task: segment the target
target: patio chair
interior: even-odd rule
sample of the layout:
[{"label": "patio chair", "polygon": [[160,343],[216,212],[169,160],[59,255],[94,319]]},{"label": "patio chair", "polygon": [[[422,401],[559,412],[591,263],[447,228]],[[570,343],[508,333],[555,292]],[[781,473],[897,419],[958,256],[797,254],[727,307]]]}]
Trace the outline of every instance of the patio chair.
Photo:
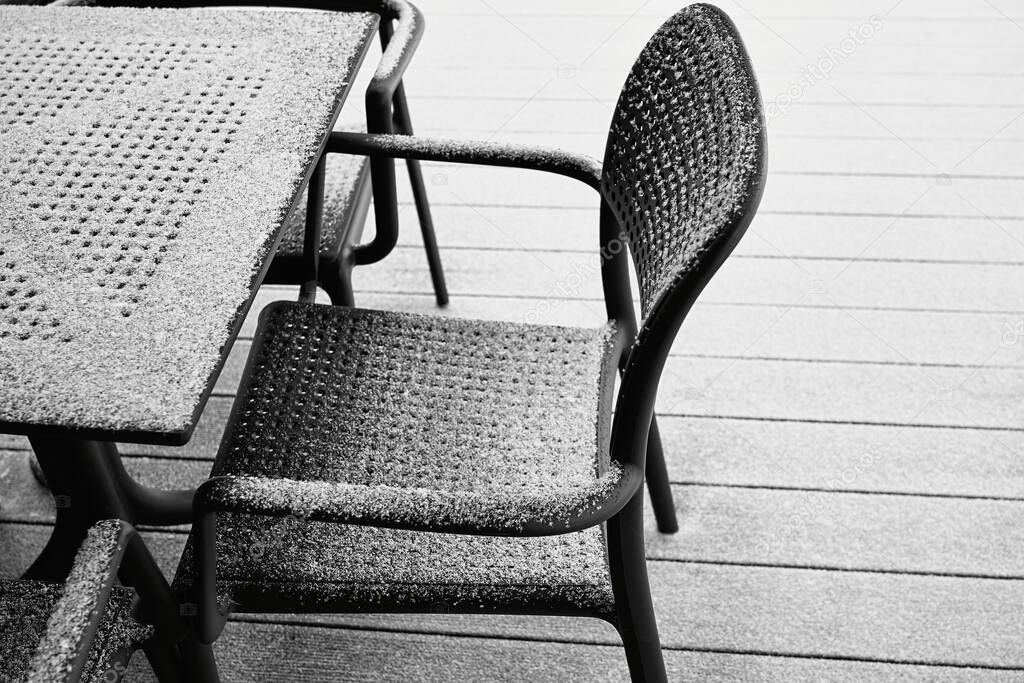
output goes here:
[{"label": "patio chair", "polygon": [[[163,680],[175,680],[177,661],[173,649],[157,644],[153,628],[138,621],[133,617],[135,593],[132,589],[113,585],[129,545],[138,544],[132,552],[147,552],[131,526],[118,520],[107,520],[92,526],[77,555],[65,585],[31,580],[0,580],[0,681],[112,681],[121,679],[133,652],[145,643],[155,669]],[[171,601],[170,589],[161,576],[147,579],[162,583],[162,594]]]},{"label": "patio chair", "polygon": [[[324,228],[321,242],[319,282],[335,304],[352,306],[351,273],[353,266],[373,263],[384,258],[394,248],[398,234],[398,215],[394,165],[391,159],[381,158],[368,166],[366,156],[332,155],[325,174]],[[397,133],[413,135],[413,128],[401,79],[422,36],[424,21],[422,14],[415,6],[403,0],[364,1],[323,4],[323,9],[373,11],[381,15],[380,35],[383,52],[380,63],[366,92],[367,131],[371,133]],[[437,306],[447,306],[448,295],[419,159],[408,159],[406,163]],[[306,274],[303,252],[306,212],[304,207],[295,212],[285,224],[282,239],[264,282],[268,284],[302,284]],[[377,233],[370,243],[353,246],[360,236],[367,212],[371,177]]]},{"label": "patio chair", "polygon": [[[601,195],[600,251],[608,324],[590,329],[466,320],[279,301],[265,311],[211,477],[196,493],[193,528],[174,583],[184,599],[197,601],[196,629],[201,643],[215,640],[230,608],[243,612],[408,612],[541,613],[605,618],[619,629],[633,680],[666,679],[647,576],[642,511],[645,468],[661,523],[675,525],[674,510],[653,420],[658,381],[673,339],[690,307],[743,234],[759,203],[764,179],[764,128],[760,97],[745,49],[729,17],[709,5],[691,5],[667,21],[646,45],[624,85],[613,117],[603,165],[571,154],[507,145],[335,132],[327,149],[333,152],[529,168],[565,175],[587,183]],[[638,276],[641,318],[637,327],[629,283],[627,249]],[[614,414],[616,371],[620,380]]]},{"label": "patio chair", "polygon": [[[399,221],[394,160],[382,156],[368,163],[366,157],[355,155],[333,155],[325,177],[324,215],[318,283],[337,305],[352,305],[351,273],[353,266],[376,263],[388,255],[397,243]],[[411,135],[413,130],[402,79],[423,34],[424,17],[415,6],[404,0],[348,0],[323,4],[312,0],[234,0],[227,4],[317,9],[333,11],[361,11],[377,13],[381,18],[379,30],[383,54],[365,95],[367,131],[371,133],[396,133]],[[303,251],[306,209],[301,206],[286,221],[277,251],[263,280],[264,284],[303,284],[306,274]],[[437,305],[446,306],[449,298],[419,159],[408,159],[406,163]],[[201,7],[211,5],[210,0],[58,0],[54,4],[89,6]],[[371,242],[358,245],[372,193],[376,231]]]}]

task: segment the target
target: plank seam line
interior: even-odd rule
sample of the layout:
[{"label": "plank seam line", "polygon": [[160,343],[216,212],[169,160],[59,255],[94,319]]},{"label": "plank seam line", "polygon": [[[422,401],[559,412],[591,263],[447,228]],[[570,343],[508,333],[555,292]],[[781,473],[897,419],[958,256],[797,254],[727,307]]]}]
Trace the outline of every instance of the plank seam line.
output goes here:
[{"label": "plank seam line", "polygon": [[[558,636],[544,638],[522,634],[498,634],[444,630],[433,630],[379,626],[363,626],[356,624],[316,623],[298,620],[245,617],[241,615],[232,615],[231,621],[253,624],[269,624],[317,628],[346,631],[372,632],[432,636],[448,638],[513,641],[573,645],[621,649],[621,645],[616,642],[598,642],[574,639]],[[790,653],[768,650],[728,648],[714,648],[691,646],[662,645],[662,649],[666,651],[765,657],[788,659],[813,659],[912,666],[939,667],[1015,671],[1023,671],[1023,666],[979,663],[947,662],[908,659],[864,657],[830,654]]]},{"label": "plank seam line", "polygon": [[[551,13],[523,11],[505,13],[510,17],[531,17],[549,19],[553,17],[564,18],[587,19],[597,18],[622,20],[632,17],[656,19],[663,18],[662,13],[636,12],[631,14],[615,12],[597,12],[589,13],[563,12]],[[921,16],[901,15],[899,16],[887,16],[886,21],[971,22],[999,22],[1004,20],[998,17],[958,16],[945,15],[941,16]],[[781,15],[761,14],[765,19],[803,21],[863,21],[864,16],[820,15]],[[486,18],[494,18],[494,14],[484,13],[456,13],[432,10],[431,16],[463,18],[481,17]],[[750,13],[735,13],[738,19],[744,20],[754,18]],[[1024,21],[1023,17],[1007,17]]]},{"label": "plank seam line", "polygon": [[713,482],[694,480],[672,480],[671,485],[678,486],[776,491],[793,491],[832,494],[845,494],[869,496],[882,496],[920,498],[934,498],[938,499],[1001,502],[1024,502],[1024,496],[1003,496],[987,494],[963,494],[911,491],[832,488],[805,486],[794,486],[759,484],[742,484]]},{"label": "plank seam line", "polygon": [[772,172],[775,175],[798,176],[843,177],[901,178],[923,178],[934,179],[938,177],[953,179],[986,180],[1000,180],[1015,181],[1024,180],[1024,175],[1002,174],[956,173],[951,174],[933,173],[887,172],[846,171],[806,170],[777,170]]},{"label": "plank seam line", "polygon": [[[814,418],[798,418],[766,416],[751,416],[716,414],[696,414],[659,410],[658,414],[663,416],[685,418],[752,420],[771,422],[823,424],[920,428],[953,429],[1010,432],[1016,433],[1024,432],[1024,427],[1019,428],[1003,426],[960,424],[947,424],[854,420],[849,420]],[[209,396],[219,398],[234,398],[236,394],[235,390],[220,390],[215,388]]]},{"label": "plank seam line", "polygon": [[[671,485],[681,487],[723,489],[732,489],[780,492],[807,492],[811,493],[918,498],[930,498],[943,500],[981,502],[1006,502],[1015,503],[1024,502],[1024,496],[916,491],[904,491],[821,487],[807,486],[791,486],[771,484],[745,484],[699,480],[671,480]],[[127,460],[158,460],[168,462],[206,463],[212,466],[213,458],[162,453],[139,453],[121,448],[120,455]],[[19,444],[14,444],[0,448],[0,453],[24,453],[30,451],[29,447]]]},{"label": "plank seam line", "polygon": [[[1024,74],[1010,72],[966,71],[894,70],[890,71],[868,70],[847,70],[844,65],[843,75],[850,77],[881,77],[889,76],[902,77],[941,76],[948,77],[1014,79],[1024,78]],[[477,75],[481,72],[478,65],[469,66],[455,62],[445,64],[440,62],[429,64],[423,63],[417,65],[417,81],[425,74],[432,71],[444,73],[454,71],[470,71]],[[576,74],[612,74],[619,78],[627,71],[628,66],[617,67],[609,66],[587,66],[576,68]],[[550,67],[494,65],[488,65],[489,71],[495,71],[521,73],[550,73]],[[771,69],[759,69],[758,74],[766,74],[793,76],[793,70]],[[408,89],[412,94],[419,90],[419,86]],[[441,128],[426,128],[423,130],[441,130]],[[578,135],[585,133],[577,131]]]},{"label": "plank seam line", "polygon": [[[648,554],[645,559],[649,565],[655,563],[766,569],[858,574],[889,575],[903,576],[915,578],[945,578],[961,580],[1016,582],[1024,581],[1024,576],[994,575],[942,572],[922,570],[917,571],[843,567],[823,565],[819,566],[783,563],[758,563],[720,560],[703,560],[680,558],[665,558]],[[182,537],[191,533],[185,524],[168,527],[156,527],[148,525],[139,525],[139,529],[146,533],[154,533]],[[11,525],[18,525],[53,528],[53,521],[41,520],[0,518],[0,523]]]},{"label": "plank seam line", "polygon": [[[892,136],[880,135],[857,135],[792,133],[781,132],[772,134],[772,139],[815,140],[825,140],[874,141],[893,142]],[[494,132],[481,129],[426,127],[418,135],[437,137],[460,137],[468,133],[486,135]],[[951,142],[980,143],[985,142],[988,138],[943,135],[939,136],[915,135],[908,135],[900,137],[906,141],[929,142]],[[552,130],[538,129],[520,129],[506,128],[501,131],[502,135],[527,135],[536,136],[552,134]],[[582,131],[576,129],[553,132],[560,137],[584,137],[599,136],[603,140],[606,133],[599,131]],[[1024,137],[1009,136],[1001,137],[1002,142],[1023,142]],[[1019,79],[1024,75],[1015,75]]]},{"label": "plank seam line", "polygon": [[[1024,261],[997,260],[945,259],[921,258],[845,256],[830,256],[795,254],[756,254],[734,253],[729,259],[801,261],[814,261],[850,263],[896,263],[950,265],[973,265],[1019,267],[1024,265]],[[443,248],[447,251],[470,251],[500,253],[521,253],[525,255],[535,252],[512,246],[485,246],[469,244],[446,244]],[[542,253],[586,255],[599,256],[594,250],[575,248],[545,248]],[[423,249],[421,244],[412,243],[395,246],[398,250],[418,251]]]},{"label": "plank seam line", "polygon": [[[895,367],[988,370],[1009,370],[1024,371],[1024,365],[1008,363],[955,363],[928,361],[903,361],[863,359],[795,357],[752,355],[720,354],[710,354],[690,352],[669,353],[671,358],[688,358],[710,360],[724,360],[748,362],[779,363],[796,363],[814,365],[890,366]],[[240,346],[251,345],[254,338],[240,333],[235,342],[241,342]]]},{"label": "plank seam line", "polygon": [[908,666],[940,667],[1005,671],[1024,671],[1024,666],[981,663],[953,662],[876,657],[861,657],[822,653],[818,654],[810,653],[789,653],[767,650],[720,648],[680,647],[668,647],[662,649],[708,653],[713,654],[727,654],[786,658],[811,659],[886,664]]},{"label": "plank seam line", "polygon": [[[577,104],[595,102],[612,107],[618,98],[606,97],[573,97],[537,96],[530,98],[519,95],[471,95],[428,93],[420,91],[417,95],[420,107],[426,102],[473,102],[481,104],[495,102],[563,102]],[[863,101],[859,103],[865,106],[882,107],[899,107],[911,109],[921,108],[938,109],[1019,109],[1022,104],[991,102],[978,103],[962,102],[926,102],[882,100],[884,101]],[[808,100],[799,102],[801,106],[853,109],[848,102],[836,100]]]},{"label": "plank seam line", "polygon": [[[130,450],[133,444],[117,443],[119,455],[124,458],[144,460],[171,460],[185,462],[206,462],[212,466],[213,458],[181,454],[169,454],[161,452],[155,453],[147,453]],[[7,453],[19,453],[32,452],[31,446],[25,441],[20,441],[7,445],[0,445],[0,455]],[[8,434],[2,436],[18,436],[22,439],[27,439],[22,435],[12,435]],[[168,449],[183,448],[175,446],[167,446]]]},{"label": "plank seam line", "polygon": [[929,429],[952,429],[1009,432],[1015,433],[1024,432],[1024,428],[1000,426],[953,424],[934,424],[924,423],[847,420],[834,420],[815,418],[799,418],[764,416],[751,416],[716,414],[699,414],[671,412],[658,410],[658,415],[682,418],[726,420],[736,420],[790,423],[823,424],[861,426],[898,427]]},{"label": "plank seam line", "polygon": [[[1001,221],[1015,222],[1024,221],[1024,215],[996,215],[933,213],[917,213],[830,211],[763,209],[759,209],[758,215],[837,217],[861,217],[884,218],[914,218],[938,220]],[[538,203],[520,204],[496,202],[480,202],[468,203],[431,200],[432,206],[468,208],[524,208],[554,210],[583,210],[599,208],[596,198],[593,204],[544,204]],[[402,199],[397,203],[401,207],[414,207],[411,201]]]},{"label": "plank seam line", "polygon": [[846,567],[839,565],[816,565],[792,563],[778,563],[719,560],[710,560],[648,556],[648,562],[652,561],[676,564],[707,566],[797,570],[804,571],[858,574],[871,574],[895,576],[960,579],[989,581],[1018,582],[1024,581],[1024,575],[981,574],[964,572],[946,572],[934,570],[908,570],[862,567]]},{"label": "plank seam line", "polygon": [[[1024,365],[1003,363],[947,363],[928,361],[899,361],[863,359],[824,358],[774,356],[715,354],[706,354],[690,352],[670,352],[670,358],[693,358],[698,359],[793,363],[833,365],[845,365],[890,366],[914,368],[975,369],[1009,370],[1024,371]],[[235,341],[251,345],[253,337],[240,334]]]},{"label": "plank seam line", "polygon": [[[819,310],[848,310],[930,314],[934,313],[974,315],[1024,315],[1024,310],[928,308],[916,307],[871,306],[855,305],[842,306],[821,304],[709,301],[700,300],[698,304],[704,307],[720,306],[727,307],[786,309],[790,308]],[[571,298],[536,295],[518,295],[464,292],[458,294],[459,297],[478,299],[519,299],[533,301],[552,301],[585,302],[604,305],[603,299],[591,297],[575,297]],[[430,291],[365,289],[357,288],[357,293],[384,296],[419,297],[434,297]]]}]

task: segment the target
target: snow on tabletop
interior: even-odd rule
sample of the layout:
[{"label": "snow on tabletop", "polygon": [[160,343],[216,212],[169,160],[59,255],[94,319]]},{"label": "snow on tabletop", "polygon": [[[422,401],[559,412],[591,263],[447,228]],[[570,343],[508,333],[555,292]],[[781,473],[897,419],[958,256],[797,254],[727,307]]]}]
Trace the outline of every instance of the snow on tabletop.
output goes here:
[{"label": "snow on tabletop", "polygon": [[370,14],[201,10],[13,7],[5,10],[0,28],[0,122],[0,422],[175,434],[186,430],[228,340],[230,324],[250,294],[250,285],[331,120],[334,106],[377,19]]}]

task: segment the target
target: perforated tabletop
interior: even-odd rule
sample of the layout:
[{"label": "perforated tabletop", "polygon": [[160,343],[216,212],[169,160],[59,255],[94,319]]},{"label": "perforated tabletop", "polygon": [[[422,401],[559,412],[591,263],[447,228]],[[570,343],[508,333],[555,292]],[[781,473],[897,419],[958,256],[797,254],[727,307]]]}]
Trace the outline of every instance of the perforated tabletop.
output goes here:
[{"label": "perforated tabletop", "polygon": [[320,151],[376,25],[377,15],[295,11],[2,7],[0,15],[0,431],[76,430],[77,435],[159,442],[186,441],[252,297],[281,226]]}]

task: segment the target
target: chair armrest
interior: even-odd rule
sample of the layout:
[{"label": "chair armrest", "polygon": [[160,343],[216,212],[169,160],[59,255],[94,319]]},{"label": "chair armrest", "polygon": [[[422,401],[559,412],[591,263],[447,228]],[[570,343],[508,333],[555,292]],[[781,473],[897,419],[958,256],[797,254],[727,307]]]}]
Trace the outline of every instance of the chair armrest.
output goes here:
[{"label": "chair armrest", "polygon": [[62,595],[51,616],[29,667],[29,681],[76,681],[86,663],[114,582],[119,576],[125,585],[135,588],[140,600],[139,610],[153,626],[157,636],[165,642],[176,643],[187,635],[188,629],[166,580],[136,530],[128,522],[112,519],[99,522],[91,527],[77,554]]},{"label": "chair armrest", "polygon": [[48,621],[45,630],[29,666],[28,681],[54,681],[77,680],[86,663],[125,550],[134,531],[127,523],[117,520],[105,520],[92,527],[77,554],[62,595]]},{"label": "chair armrest", "polygon": [[334,11],[353,11],[374,13],[380,16],[380,31],[382,43],[382,56],[366,92],[368,123],[376,124],[373,115],[381,116],[383,123],[389,126],[386,130],[390,131],[392,101],[423,34],[425,21],[419,9],[404,0],[345,0],[325,6],[318,3],[284,0],[285,4]]},{"label": "chair armrest", "polygon": [[514,509],[500,503],[502,497],[494,492],[453,492],[422,488],[414,489],[248,476],[224,476],[211,478],[196,491],[193,510],[197,520],[208,513],[227,512],[283,517],[292,516],[308,521],[378,526],[425,531],[439,531],[464,534],[530,536],[562,534],[581,530],[603,522],[618,511],[616,501],[621,497],[623,505],[634,490],[621,468],[614,468],[587,488],[566,492],[553,501],[549,496],[517,494]]},{"label": "chair armrest", "polygon": [[[381,36],[385,43],[380,61],[367,90],[367,104],[389,111],[396,92],[400,86],[402,78],[410,63],[423,34],[425,23],[422,13],[413,5],[403,0],[390,0],[380,3],[375,11],[381,15]],[[393,20],[397,22],[393,28],[390,23]]]},{"label": "chair armrest", "polygon": [[558,149],[480,141],[468,141],[403,135],[365,134],[346,132],[332,132],[328,141],[327,152],[339,153],[497,166],[543,171],[573,178],[600,192],[601,178],[601,164],[593,158]]},{"label": "chair armrest", "polygon": [[[195,633],[202,643],[214,643],[227,619],[217,596],[217,513],[228,512],[282,517],[295,516],[308,521],[371,525],[414,530],[484,535],[531,536],[571,533],[602,523],[620,511],[643,485],[643,471],[634,464],[626,464],[607,473],[586,490],[554,501],[549,498],[521,496],[514,511],[489,509],[479,503],[493,497],[483,492],[458,495],[425,489],[392,489],[404,502],[395,505],[379,495],[385,488],[245,476],[220,476],[208,480],[195,492],[193,521],[195,576],[193,590],[198,609],[194,623]],[[416,519],[415,513],[430,512]]]}]

